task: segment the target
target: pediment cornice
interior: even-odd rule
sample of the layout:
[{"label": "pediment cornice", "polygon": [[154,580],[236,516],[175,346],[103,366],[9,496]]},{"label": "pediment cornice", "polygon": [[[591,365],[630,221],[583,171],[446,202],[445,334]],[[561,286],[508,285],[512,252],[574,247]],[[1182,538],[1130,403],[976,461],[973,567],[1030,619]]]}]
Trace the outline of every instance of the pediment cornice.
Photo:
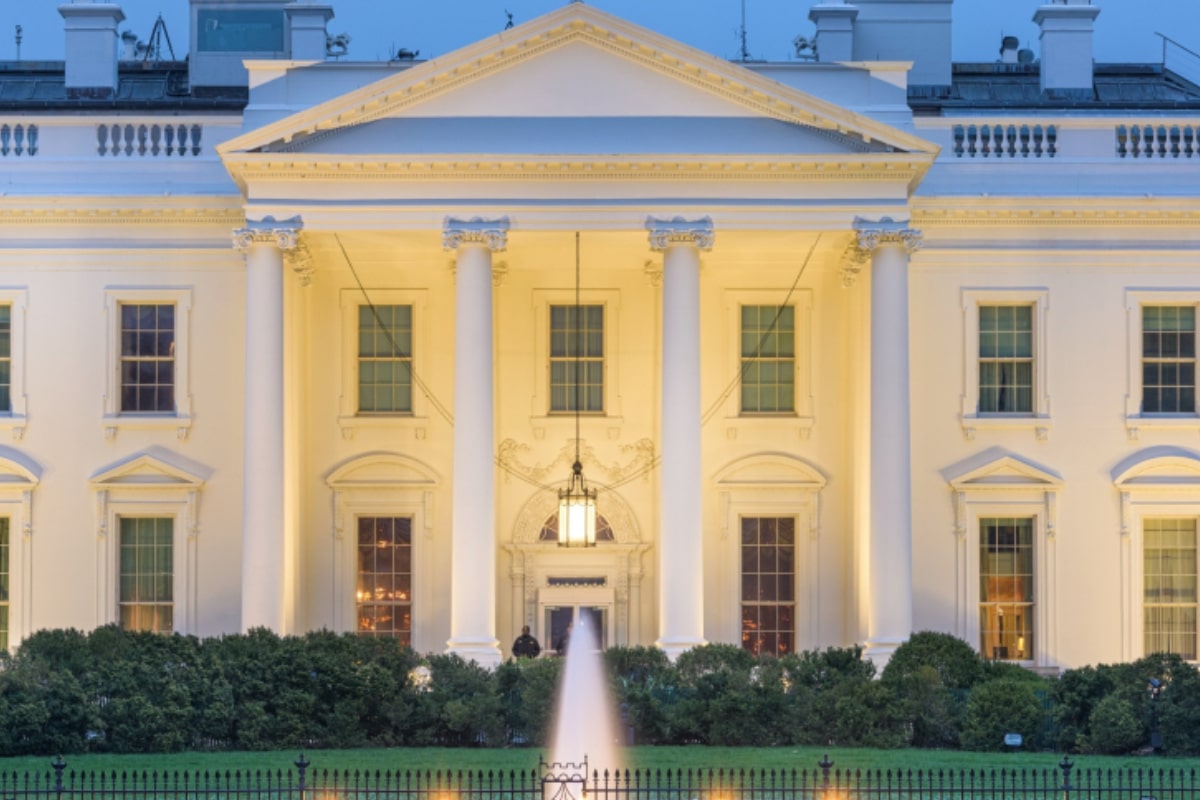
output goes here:
[{"label": "pediment cornice", "polygon": [[299,140],[409,112],[412,108],[554,49],[581,41],[745,108],[747,113],[880,143],[896,150],[935,155],[939,148],[921,138],[771,80],[745,68],[649,31],[582,3],[573,3],[522,25],[439,58],[424,63],[219,145],[218,150],[227,163],[255,151],[275,151],[291,147]]}]

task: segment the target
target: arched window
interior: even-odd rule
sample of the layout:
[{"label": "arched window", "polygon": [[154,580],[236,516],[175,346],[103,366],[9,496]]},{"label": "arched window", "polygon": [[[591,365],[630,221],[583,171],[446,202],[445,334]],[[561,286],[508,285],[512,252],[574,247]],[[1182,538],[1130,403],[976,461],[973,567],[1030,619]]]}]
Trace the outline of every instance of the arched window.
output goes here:
[{"label": "arched window", "polygon": [[[555,514],[548,517],[541,530],[538,539],[542,542],[556,542],[558,538],[558,516]],[[596,542],[614,542],[615,538],[611,526],[605,517],[597,514],[596,521]]]}]

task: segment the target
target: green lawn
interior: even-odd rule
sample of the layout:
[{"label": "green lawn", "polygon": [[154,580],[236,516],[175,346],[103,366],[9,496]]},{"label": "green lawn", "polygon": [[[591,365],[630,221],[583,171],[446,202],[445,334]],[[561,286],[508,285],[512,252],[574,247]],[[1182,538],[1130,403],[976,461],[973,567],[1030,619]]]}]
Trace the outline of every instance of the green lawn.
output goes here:
[{"label": "green lawn", "polygon": [[[1062,756],[1050,753],[975,753],[908,749],[886,750],[819,748],[734,748],[698,747],[638,747],[625,750],[626,767],[653,769],[785,769],[814,770],[825,753],[834,761],[834,769],[924,770],[941,769],[989,770],[995,768],[1042,769],[1056,766]],[[319,750],[304,753],[315,770],[382,770],[483,770],[537,770],[541,751],[532,748],[488,749],[399,748],[395,749]],[[216,752],[122,756],[102,755],[65,756],[68,771],[144,772],[291,770],[299,751],[275,752]],[[1115,757],[1073,756],[1077,769],[1179,769],[1200,771],[1200,760],[1145,756]],[[0,772],[50,771],[51,757],[0,758]],[[602,768],[606,765],[592,764],[591,768]]]}]

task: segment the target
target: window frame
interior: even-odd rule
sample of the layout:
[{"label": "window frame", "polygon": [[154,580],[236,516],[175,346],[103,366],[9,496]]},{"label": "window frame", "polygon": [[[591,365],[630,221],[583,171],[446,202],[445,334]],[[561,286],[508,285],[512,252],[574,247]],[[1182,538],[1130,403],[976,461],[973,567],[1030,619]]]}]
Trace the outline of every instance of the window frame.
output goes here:
[{"label": "window frame", "polygon": [[[180,563],[176,553],[177,545],[175,531],[177,520],[175,516],[170,514],[160,516],[140,513],[138,514],[119,514],[115,516],[113,533],[116,538],[115,546],[117,551],[116,566],[117,572],[115,590],[115,610],[116,624],[129,631],[142,630],[137,628],[124,628],[121,622],[121,613],[124,602],[121,596],[121,551],[123,547],[123,523],[127,521],[144,520],[165,521],[171,524],[172,565],[171,582],[171,592],[172,626],[170,631],[150,631],[155,633],[170,634],[177,632],[175,618],[178,605],[175,599],[175,593],[178,586],[176,579],[176,570]],[[165,603],[136,603],[137,606],[166,605]]]},{"label": "window frame", "polygon": [[[768,603],[762,602],[749,602],[743,597],[746,572],[741,550],[745,545],[741,542],[742,528],[747,520],[791,520],[793,524],[793,560],[791,566],[791,574],[793,581],[791,602],[793,622],[792,634],[794,647],[789,652],[794,654],[799,652],[800,625],[799,614],[801,607],[800,599],[801,581],[800,569],[803,560],[801,554],[803,542],[800,514],[760,514],[739,514],[737,522],[737,533],[739,549],[738,563],[738,621],[739,635],[736,643],[746,650],[743,638],[746,632],[744,626],[744,611],[746,605],[773,605],[777,607],[789,604],[781,602]],[[764,651],[763,654],[777,656],[782,655],[777,648],[774,653]],[[765,574],[760,570],[754,574],[761,575]]]},{"label": "window frame", "polygon": [[[738,383],[739,397],[738,401],[739,417],[789,417],[796,416],[797,401],[795,380],[797,372],[797,340],[796,323],[797,309],[795,304],[789,302],[781,306],[777,305],[749,303],[740,304],[738,310],[739,323],[738,348],[739,354],[738,375],[739,379]],[[741,341],[747,332],[743,326],[746,308],[765,309],[773,309],[773,317],[784,309],[790,309],[792,313],[792,354],[790,358],[792,362],[792,393],[790,409],[761,410],[748,410],[744,403],[745,378],[747,362],[764,364],[770,362],[779,364],[788,359],[764,356],[760,353],[757,357],[747,357],[743,350]],[[760,381],[758,385],[760,389],[764,384]],[[761,343],[762,334],[758,339]]]},{"label": "window frame", "polygon": [[987,518],[1029,518],[1033,520],[1034,590],[1034,646],[1031,658],[1010,662],[1037,668],[1056,666],[1057,650],[1056,599],[1057,497],[1064,482],[1057,473],[996,447],[944,471],[952,490],[955,514],[954,540],[956,581],[955,592],[955,635],[967,642],[978,652],[981,644],[979,616],[980,598],[980,520]]},{"label": "window frame", "polygon": [[1196,518],[1200,529],[1200,455],[1182,448],[1153,447],[1136,452],[1116,466],[1112,472],[1114,486],[1119,494],[1121,514],[1120,530],[1121,610],[1121,655],[1123,661],[1133,661],[1145,656],[1145,646],[1143,610],[1144,598],[1144,521],[1149,518]]},{"label": "window frame", "polygon": [[[1137,615],[1142,627],[1141,643],[1144,654],[1147,649],[1145,645],[1146,636],[1145,623],[1145,614],[1147,607],[1145,595],[1145,540],[1147,523],[1151,521],[1190,521],[1192,525],[1192,533],[1194,538],[1200,528],[1200,515],[1185,514],[1160,515],[1156,514],[1142,514],[1139,521],[1139,529],[1142,539],[1138,554],[1143,564],[1136,574],[1142,581],[1141,589],[1136,595],[1141,605],[1142,614]],[[1195,597],[1190,604],[1194,612],[1200,611],[1200,604]],[[1194,663],[1200,660],[1200,650],[1196,650],[1191,659],[1184,659]],[[1157,607],[1184,607],[1183,603],[1177,604],[1158,603]],[[1200,620],[1196,622],[1197,629],[1192,632],[1194,636],[1200,637]],[[1200,569],[1192,577],[1200,580]]]},{"label": "window frame", "polygon": [[142,452],[102,469],[89,481],[96,496],[96,544],[97,586],[96,625],[119,624],[119,575],[120,519],[130,517],[173,518],[174,633],[189,635],[197,633],[197,578],[200,493],[208,476],[208,470],[194,471],[169,462],[150,452]]},{"label": "window frame", "polygon": [[743,306],[779,306],[788,293],[788,287],[768,289],[741,288],[725,290],[723,298],[725,309],[725,385],[734,387],[724,402],[724,416],[732,431],[744,428],[756,430],[777,428],[783,422],[796,428],[800,439],[808,439],[815,422],[812,378],[813,346],[814,294],[812,289],[796,289],[787,300],[794,309],[794,387],[793,412],[743,412],[741,408],[741,310]]},{"label": "window frame", "polygon": [[412,410],[408,412],[360,412],[358,398],[359,353],[358,348],[359,308],[367,305],[363,290],[356,288],[342,288],[339,298],[342,331],[341,352],[341,380],[337,422],[344,439],[351,440],[360,429],[413,429],[422,432],[429,421],[428,400],[418,385],[418,381],[429,382],[432,362],[428,357],[428,293],[427,289],[366,288],[366,295],[375,306],[409,305],[413,316],[411,370],[414,377],[412,392]]},{"label": "window frame", "polygon": [[9,456],[0,456],[0,515],[9,519],[9,633],[8,650],[11,654],[18,645],[34,631],[32,616],[33,590],[33,537],[32,509],[35,491],[40,481],[42,468],[31,460],[21,458],[21,454],[13,453]]},{"label": "window frame", "polygon": [[[1038,440],[1046,440],[1051,428],[1051,396],[1049,390],[1049,350],[1048,345],[1049,289],[1041,287],[968,287],[961,290],[961,306],[963,317],[963,385],[960,400],[960,421],[965,439],[974,440],[979,430],[1032,430]],[[978,412],[980,395],[979,316],[981,306],[1028,306],[1032,308],[1032,351],[1033,369],[1032,410],[1028,413],[982,413]]]},{"label": "window frame", "polygon": [[25,358],[28,291],[25,287],[0,287],[0,305],[10,305],[10,395],[11,407],[9,411],[0,411],[0,430],[10,430],[13,440],[18,441],[23,438],[27,424],[26,369],[27,358]]},{"label": "window frame", "polygon": [[[179,439],[187,439],[193,423],[190,378],[190,341],[192,298],[192,287],[107,287],[105,291],[107,346],[103,425],[106,439],[112,440],[121,429],[175,430]],[[126,412],[121,409],[121,305],[175,305],[174,412]]]},{"label": "window frame", "polygon": [[795,607],[795,646],[797,652],[835,643],[823,638],[820,625],[821,593],[820,549],[821,543],[821,495],[827,481],[820,471],[802,459],[778,453],[757,453],[730,462],[714,476],[714,485],[719,511],[721,550],[725,567],[719,570],[717,589],[724,600],[719,604],[728,616],[725,632],[725,641],[741,643],[742,609],[741,590],[741,519],[752,517],[792,517],[796,520]]},{"label": "window frame", "polygon": [[[576,417],[573,411],[551,411],[550,306],[574,306],[576,297],[574,288],[555,288],[551,289],[534,289],[531,295],[534,353],[534,363],[537,373],[533,382],[534,391],[531,397],[531,423],[544,433],[546,425],[566,425]],[[602,306],[604,325],[603,340],[604,357],[603,376],[603,412],[581,412],[581,416],[604,420],[609,423],[619,425],[623,422],[621,405],[619,336],[621,290],[612,289],[580,288],[579,298],[580,306]]]},{"label": "window frame", "polygon": [[[571,408],[553,409],[554,397],[554,367],[556,363],[579,364],[599,362],[601,375],[601,408],[597,409],[582,408],[577,411],[581,416],[606,417],[606,399],[608,350],[606,308],[603,303],[585,303],[581,301],[577,307],[575,303],[549,303],[547,309],[547,336],[548,345],[547,358],[547,416],[575,415],[576,410]],[[570,312],[578,307],[581,311],[592,308],[600,308],[601,334],[601,354],[599,358],[579,356],[578,358],[570,356],[556,357],[553,353],[553,347],[548,343],[553,336],[553,313],[555,308],[565,308]],[[573,392],[578,383],[578,375],[575,383],[570,384]]]},{"label": "window frame", "polygon": [[418,460],[398,453],[376,452],[350,459],[334,469],[325,480],[332,494],[332,519],[333,559],[331,569],[333,630],[338,633],[357,633],[357,524],[360,517],[409,517],[412,521],[411,647],[418,652],[426,652],[442,647],[444,642],[433,639],[436,616],[443,605],[436,602],[435,590],[447,588],[423,577],[435,575],[433,538],[436,524],[434,498],[441,479],[432,468]]},{"label": "window frame", "polygon": [[[415,374],[415,337],[413,331],[415,324],[415,308],[409,303],[368,304],[364,302],[358,305],[358,316],[356,332],[358,338],[362,337],[362,316],[364,310],[374,308],[377,313],[380,308],[408,308],[410,317],[410,351],[406,357],[393,355],[383,358],[377,356],[364,357],[359,346],[355,346],[355,416],[368,417],[409,417],[413,415],[413,410],[418,387],[416,381],[411,379]],[[364,359],[368,359],[378,362],[407,363],[410,375],[409,391],[410,395],[409,408],[405,410],[363,411],[362,384],[361,376]]]},{"label": "window frame", "polygon": [[[417,585],[419,577],[415,568],[415,559],[417,548],[417,533],[416,520],[412,514],[370,514],[360,509],[354,512],[353,521],[356,554],[355,563],[355,621],[353,633],[357,636],[385,639],[389,638],[399,641],[399,637],[365,633],[358,627],[360,600],[357,595],[357,583],[361,573],[358,563],[358,527],[363,519],[409,520],[409,596],[406,602],[390,602],[392,608],[407,607],[409,611],[410,625],[408,633],[409,639],[407,646],[411,647],[415,631],[415,618],[414,614]],[[376,602],[375,605],[390,605]]]},{"label": "window frame", "polygon": [[[1127,391],[1125,401],[1125,421],[1128,439],[1137,440],[1142,429],[1178,430],[1183,429],[1200,430],[1200,393],[1193,412],[1145,414],[1142,410],[1143,388],[1142,374],[1143,358],[1142,335],[1143,316],[1142,309],[1146,306],[1194,306],[1200,319],[1200,288],[1174,288],[1154,289],[1132,288],[1125,291],[1127,362]],[[1200,369],[1197,369],[1197,383],[1200,390]],[[1198,330],[1196,344],[1200,347],[1200,330]],[[1200,368],[1200,352],[1196,362]]]}]

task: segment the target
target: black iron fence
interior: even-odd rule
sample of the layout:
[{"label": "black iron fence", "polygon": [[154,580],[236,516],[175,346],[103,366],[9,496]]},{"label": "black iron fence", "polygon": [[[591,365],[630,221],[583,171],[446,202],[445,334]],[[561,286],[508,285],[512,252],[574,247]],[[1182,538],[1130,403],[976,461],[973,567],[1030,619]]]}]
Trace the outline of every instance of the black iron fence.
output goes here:
[{"label": "black iron fence", "polygon": [[0,800],[1051,800],[1197,800],[1200,796],[1197,768],[1080,769],[1066,757],[1054,768],[842,770],[825,758],[814,769],[757,769],[591,770],[584,764],[540,764],[536,771],[345,771],[314,769],[302,755],[292,769],[271,771],[135,772],[73,772],[58,758],[45,773],[0,772]]}]

